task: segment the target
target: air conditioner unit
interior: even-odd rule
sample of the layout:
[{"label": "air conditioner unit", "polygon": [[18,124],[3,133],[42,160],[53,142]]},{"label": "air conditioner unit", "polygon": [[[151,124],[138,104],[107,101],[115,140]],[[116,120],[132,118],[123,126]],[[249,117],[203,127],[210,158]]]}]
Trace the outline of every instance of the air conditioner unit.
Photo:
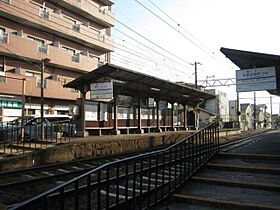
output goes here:
[{"label": "air conditioner unit", "polygon": [[84,25],[87,27],[91,26],[90,25],[90,23],[88,22],[84,22]]},{"label": "air conditioner unit", "polygon": [[104,42],[105,38],[105,34],[100,32],[99,31],[99,36],[98,37],[99,41],[100,41]]},{"label": "air conditioner unit", "polygon": [[74,24],[72,27],[73,30],[77,32],[80,32],[80,25],[78,24]]},{"label": "air conditioner unit", "polygon": [[8,35],[9,37],[8,33],[0,33],[0,42],[4,43],[8,43]]},{"label": "air conditioner unit", "polygon": [[20,72],[21,68],[19,67],[15,67],[14,73],[16,74],[20,74]]},{"label": "air conditioner unit", "polygon": [[23,37],[23,30],[18,30],[17,32],[16,30],[16,35],[22,37]]},{"label": "air conditioner unit", "polygon": [[72,55],[72,61],[75,62],[79,62],[80,61],[80,57],[79,54],[76,54]]},{"label": "air conditioner unit", "polygon": [[99,67],[105,64],[105,61],[101,59],[98,60],[98,65]]},{"label": "air conditioner unit", "polygon": [[89,51],[84,51],[80,52],[80,54],[85,56],[89,56]]},{"label": "air conditioner unit", "polygon": [[61,12],[62,10],[58,8],[57,7],[54,11],[54,13],[59,14],[57,15],[61,15]]},{"label": "air conditioner unit", "polygon": [[42,18],[49,20],[50,18],[50,12],[45,10],[45,9],[40,8],[39,11],[39,16]]},{"label": "air conditioner unit", "polygon": [[43,44],[39,43],[41,44],[38,44],[38,51],[44,53],[46,53],[47,55],[48,51],[48,45]]},{"label": "air conditioner unit", "polygon": [[59,81],[59,75],[55,74],[52,74],[51,77],[52,80]]},{"label": "air conditioner unit", "polygon": [[60,41],[56,41],[56,39],[53,43],[53,46],[59,48],[60,46]]},{"label": "air conditioner unit", "polygon": [[12,0],[3,0],[1,1],[7,4],[12,4]]}]

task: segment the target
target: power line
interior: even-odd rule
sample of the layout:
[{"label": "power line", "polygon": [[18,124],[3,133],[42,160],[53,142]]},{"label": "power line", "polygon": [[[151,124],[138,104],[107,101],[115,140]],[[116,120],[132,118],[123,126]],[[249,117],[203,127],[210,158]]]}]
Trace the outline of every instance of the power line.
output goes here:
[{"label": "power line", "polygon": [[201,47],[188,37],[184,34],[182,33],[177,29],[169,23],[163,19],[158,15],[150,9],[140,2],[137,0],[133,0],[135,1],[151,13],[158,18],[163,22],[173,29],[181,35],[186,39],[197,47],[212,58],[214,57]]}]

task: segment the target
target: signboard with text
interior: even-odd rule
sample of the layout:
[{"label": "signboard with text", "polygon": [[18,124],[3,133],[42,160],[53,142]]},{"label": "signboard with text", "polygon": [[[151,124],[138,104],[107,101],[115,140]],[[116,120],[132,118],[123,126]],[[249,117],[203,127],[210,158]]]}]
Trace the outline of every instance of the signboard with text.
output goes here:
[{"label": "signboard with text", "polygon": [[113,82],[104,82],[102,83],[92,83],[90,86],[90,93],[91,91],[90,98],[93,99],[113,99]]},{"label": "signboard with text", "polygon": [[259,91],[268,90],[272,90],[277,89],[276,82],[276,78],[275,67],[263,67],[265,68],[260,68],[250,69],[240,70],[236,71],[236,91],[239,92]]},{"label": "signboard with text", "polygon": [[17,101],[5,100],[0,99],[0,108],[6,108],[17,109],[21,109],[22,107],[22,103],[21,101]]}]

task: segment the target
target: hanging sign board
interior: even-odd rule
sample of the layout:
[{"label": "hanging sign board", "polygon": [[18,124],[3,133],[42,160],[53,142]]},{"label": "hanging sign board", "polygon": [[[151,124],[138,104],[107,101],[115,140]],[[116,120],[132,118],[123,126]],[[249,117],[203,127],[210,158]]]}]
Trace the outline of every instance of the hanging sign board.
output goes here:
[{"label": "hanging sign board", "polygon": [[236,91],[239,92],[259,91],[266,90],[273,90],[277,89],[276,82],[276,78],[275,67],[263,67],[265,68],[260,68],[250,69],[240,70],[236,71]]},{"label": "hanging sign board", "polygon": [[90,98],[93,99],[103,99],[107,100],[109,99],[113,99],[113,83],[112,81],[110,82],[96,83],[92,83],[90,86]]}]

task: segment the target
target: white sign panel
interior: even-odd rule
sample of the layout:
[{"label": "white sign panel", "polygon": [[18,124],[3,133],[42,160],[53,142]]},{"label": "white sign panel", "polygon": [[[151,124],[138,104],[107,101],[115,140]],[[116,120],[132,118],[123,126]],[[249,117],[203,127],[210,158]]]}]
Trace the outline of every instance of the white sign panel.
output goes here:
[{"label": "white sign panel", "polygon": [[250,69],[240,70],[236,71],[236,91],[239,92],[259,91],[264,90],[272,90],[277,89],[276,82],[276,78],[275,67],[265,67],[263,68]]},{"label": "white sign panel", "polygon": [[113,97],[113,83],[111,82],[105,82],[103,83],[93,83],[90,85],[91,95],[91,99],[112,99]]}]

